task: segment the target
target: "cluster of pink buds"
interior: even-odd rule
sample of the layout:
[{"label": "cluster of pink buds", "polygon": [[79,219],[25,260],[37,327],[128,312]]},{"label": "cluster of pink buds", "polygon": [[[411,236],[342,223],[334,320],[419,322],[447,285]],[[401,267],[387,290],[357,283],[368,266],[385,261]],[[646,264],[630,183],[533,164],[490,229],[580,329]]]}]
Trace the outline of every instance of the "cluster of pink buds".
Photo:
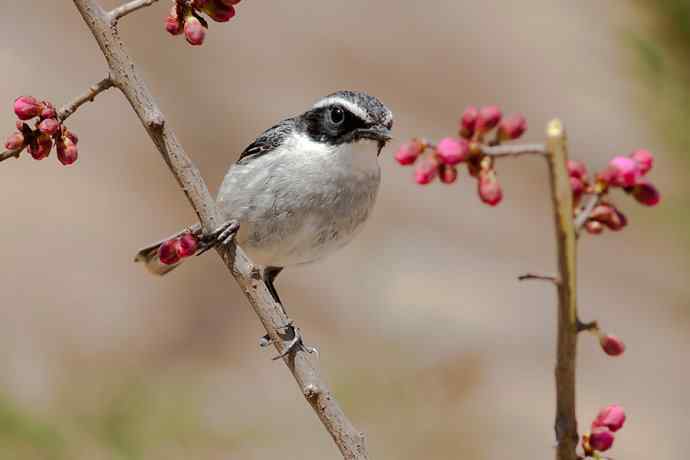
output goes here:
[{"label": "cluster of pink buds", "polygon": [[172,265],[178,262],[183,258],[189,257],[195,254],[198,248],[199,244],[197,237],[189,231],[180,236],[166,241],[159,247],[158,253],[159,259],[163,264]]},{"label": "cluster of pink buds", "polygon": [[202,45],[205,38],[208,27],[208,22],[202,17],[202,13],[206,15],[216,22],[227,22],[236,15],[235,7],[241,0],[174,0],[173,5],[169,14],[166,19],[166,30],[173,35],[178,35],[184,33],[186,40],[190,45],[197,46]]},{"label": "cluster of pink buds", "polygon": [[650,152],[641,148],[628,156],[615,156],[604,170],[594,175],[594,181],[589,177],[587,169],[584,164],[577,161],[569,160],[568,166],[575,207],[579,206],[581,197],[585,194],[596,194],[602,197],[600,204],[594,208],[585,224],[585,229],[592,234],[601,234],[605,228],[615,231],[619,230],[627,225],[627,220],[624,214],[604,198],[612,188],[619,188],[631,195],[640,203],[647,206],[656,206],[660,200],[660,195],[657,189],[645,177],[653,166],[654,158]]},{"label": "cluster of pink buds", "polygon": [[[30,96],[23,96],[16,99],[14,103],[14,111],[19,120],[16,124],[17,131],[10,135],[5,144],[6,150],[19,152],[26,148],[31,156],[37,160],[47,158],[54,144],[56,148],[58,159],[63,165],[70,165],[78,159],[78,151],[77,146],[78,138],[59,121],[56,109],[49,101],[39,101],[35,98]],[[28,123],[32,119],[36,119],[33,128]]]},{"label": "cluster of pink buds", "polygon": [[[470,176],[477,179],[477,189],[480,199],[488,205],[495,206],[502,200],[503,194],[502,189],[498,181],[493,158],[483,153],[483,144],[494,146],[506,141],[514,140],[521,137],[527,129],[526,119],[521,115],[503,118],[500,108],[493,106],[480,108],[470,107],[465,110],[460,120],[458,137],[445,137],[436,146],[418,138],[402,145],[396,153],[394,158],[402,165],[410,165],[417,163],[415,171],[415,181],[422,186],[428,184],[438,177],[441,182],[447,184],[455,183],[458,176],[458,166],[462,163],[466,163]],[[486,140],[494,129],[494,134],[490,140]]]},{"label": "cluster of pink buds", "polygon": [[583,435],[582,442],[583,449],[586,457],[590,457],[599,458],[598,452],[604,452],[611,448],[615,439],[614,433],[623,427],[626,417],[623,407],[616,405],[609,405],[601,410],[591,425],[591,432]]}]

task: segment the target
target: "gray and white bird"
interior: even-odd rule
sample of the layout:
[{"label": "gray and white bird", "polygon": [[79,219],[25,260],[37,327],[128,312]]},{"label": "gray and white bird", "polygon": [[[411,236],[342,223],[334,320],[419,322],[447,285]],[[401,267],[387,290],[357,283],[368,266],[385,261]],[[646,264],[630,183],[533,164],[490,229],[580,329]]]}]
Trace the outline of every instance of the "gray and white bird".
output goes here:
[{"label": "gray and white bird", "polygon": [[[233,237],[263,273],[266,284],[276,301],[281,303],[273,282],[284,267],[313,262],[348,244],[362,228],[374,205],[380,182],[379,154],[389,140],[393,122],[392,112],[376,98],[362,92],[338,91],[323,98],[301,115],[286,119],[264,132],[242,152],[237,162],[230,167],[217,195],[217,202],[229,224],[212,235],[202,235],[198,224],[189,228],[209,246]],[[180,264],[166,265],[160,262],[157,249],[174,235],[139,251],[135,260],[142,261],[151,272],[162,276]]]}]

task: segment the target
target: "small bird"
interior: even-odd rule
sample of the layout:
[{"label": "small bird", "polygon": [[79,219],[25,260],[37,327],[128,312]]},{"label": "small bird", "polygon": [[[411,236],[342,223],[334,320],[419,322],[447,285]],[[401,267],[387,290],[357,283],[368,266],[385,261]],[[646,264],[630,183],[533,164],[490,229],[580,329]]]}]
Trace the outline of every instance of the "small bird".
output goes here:
[{"label": "small bird", "polygon": [[[171,265],[162,264],[158,250],[162,243],[190,231],[201,239],[200,253],[217,244],[227,244],[234,238],[261,271],[267,287],[276,302],[283,306],[273,283],[284,267],[314,262],[347,245],[362,228],[374,205],[380,182],[379,154],[389,140],[393,122],[392,112],[377,98],[362,92],[338,91],[321,99],[308,110],[300,115],[286,119],[264,132],[242,152],[237,162],[230,167],[217,195],[217,203],[228,222],[210,235],[203,235],[198,224],[139,251],[134,261],[142,261],[153,274],[164,275],[188,258]],[[285,327],[291,331],[285,351],[279,358],[285,355],[301,341],[298,331],[289,324]]]}]

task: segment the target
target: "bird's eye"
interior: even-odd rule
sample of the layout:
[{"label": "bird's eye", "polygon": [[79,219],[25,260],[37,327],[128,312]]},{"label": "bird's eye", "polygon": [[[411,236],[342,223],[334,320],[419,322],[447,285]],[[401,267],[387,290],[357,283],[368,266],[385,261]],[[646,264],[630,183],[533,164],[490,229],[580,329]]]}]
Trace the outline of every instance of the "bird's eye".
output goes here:
[{"label": "bird's eye", "polygon": [[339,107],[334,107],[330,109],[329,114],[330,120],[334,125],[338,125],[342,124],[345,119],[345,114],[343,109]]}]

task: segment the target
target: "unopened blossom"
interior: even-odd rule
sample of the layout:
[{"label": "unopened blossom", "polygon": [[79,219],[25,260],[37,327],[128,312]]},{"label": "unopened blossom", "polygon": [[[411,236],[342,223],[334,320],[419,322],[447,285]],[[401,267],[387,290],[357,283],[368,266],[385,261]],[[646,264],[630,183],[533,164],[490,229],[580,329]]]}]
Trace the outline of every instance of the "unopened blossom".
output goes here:
[{"label": "unopened blossom", "polygon": [[525,132],[527,128],[527,123],[525,117],[521,115],[513,115],[502,120],[499,125],[499,136],[501,140],[514,140],[520,138]]},{"label": "unopened blossom", "polygon": [[599,427],[594,429],[593,429],[589,436],[588,442],[591,449],[595,451],[602,452],[609,450],[612,446],[615,439],[615,435],[608,428],[604,427]]},{"label": "unopened blossom", "polygon": [[21,96],[15,100],[14,105],[14,111],[17,117],[21,120],[28,120],[35,117],[39,116],[43,108],[40,102],[35,98],[31,96]]},{"label": "unopened blossom", "polygon": [[481,170],[478,175],[478,195],[483,202],[491,206],[495,206],[501,202],[503,197],[502,189],[497,179],[495,171],[496,170],[491,169],[487,170]]},{"label": "unopened blossom", "polygon": [[445,184],[450,184],[454,183],[457,179],[458,175],[458,171],[456,167],[451,165],[443,164],[439,166],[439,177],[441,182]]},{"label": "unopened blossom", "polygon": [[648,206],[654,206],[658,204],[660,200],[660,195],[657,189],[654,185],[649,182],[645,180],[639,180],[634,186],[632,190],[632,194],[637,201],[642,204]]},{"label": "unopened blossom", "polygon": [[616,156],[609,162],[609,167],[613,172],[613,185],[616,185],[624,187],[631,187],[636,183],[641,174],[641,170],[636,161],[631,158],[622,156]]},{"label": "unopened blossom", "polygon": [[191,256],[195,254],[198,248],[198,241],[196,237],[191,233],[187,232],[178,238],[176,247],[178,254],[181,258]]},{"label": "unopened blossom", "polygon": [[438,171],[438,163],[435,159],[431,158],[425,158],[416,165],[415,171],[415,181],[421,185],[425,185],[431,183],[436,176]]},{"label": "unopened blossom", "polygon": [[602,334],[599,339],[600,345],[605,353],[611,356],[619,356],[623,354],[625,350],[625,345],[623,341],[619,338],[615,336],[606,334]]},{"label": "unopened blossom", "polygon": [[615,432],[622,428],[626,419],[625,409],[621,406],[616,404],[612,404],[600,410],[596,418],[592,423],[592,428],[601,427],[607,427],[610,431]]},{"label": "unopened blossom", "polygon": [[496,106],[486,106],[479,111],[479,115],[476,124],[476,130],[480,133],[484,133],[492,129],[497,126],[501,119],[502,115],[500,109]]},{"label": "unopened blossom", "polygon": [[443,164],[450,165],[456,165],[461,162],[466,160],[469,156],[469,148],[468,143],[465,139],[448,137],[441,140],[436,147],[436,153]]},{"label": "unopened blossom", "polygon": [[651,152],[645,149],[638,149],[633,152],[630,156],[638,165],[641,175],[645,175],[650,171],[653,166],[654,161],[654,157]]},{"label": "unopened blossom", "polygon": [[399,164],[404,165],[408,165],[413,164],[422,152],[423,152],[424,148],[423,144],[417,140],[412,140],[412,141],[402,144],[395,154],[394,157]]}]

